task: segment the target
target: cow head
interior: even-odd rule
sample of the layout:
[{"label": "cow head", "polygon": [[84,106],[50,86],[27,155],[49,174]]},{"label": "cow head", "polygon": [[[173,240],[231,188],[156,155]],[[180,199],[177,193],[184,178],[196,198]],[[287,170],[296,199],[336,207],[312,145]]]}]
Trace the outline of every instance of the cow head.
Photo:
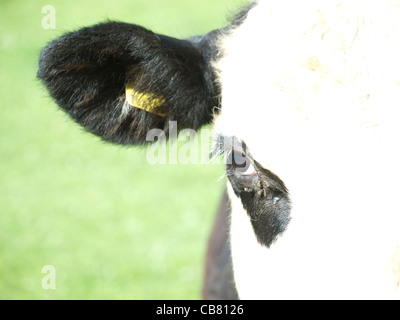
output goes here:
[{"label": "cow head", "polygon": [[354,0],[345,5],[334,2],[309,1],[260,1],[239,14],[230,26],[204,35],[183,40],[155,34],[141,27],[124,23],[108,22],[67,34],[51,42],[41,53],[38,74],[59,106],[89,131],[110,142],[121,144],[144,144],[148,130],[158,128],[168,132],[169,120],[177,121],[178,129],[188,128],[197,129],[204,124],[213,122],[216,138],[214,154],[225,154],[227,161],[228,190],[232,206],[231,243],[236,284],[242,297],[282,297],[288,296],[327,297],[348,294],[352,297],[384,292],[387,287],[398,291],[400,280],[398,265],[400,250],[396,226],[400,219],[397,197],[400,159],[395,147],[399,133],[393,114],[400,99],[400,69],[397,58],[400,54],[397,44],[396,16],[389,13],[390,6],[364,7]]},{"label": "cow head", "polygon": [[[146,144],[146,135],[152,129],[161,129],[168,134],[170,121],[176,121],[178,129],[187,128],[196,129],[215,120],[221,109],[220,85],[217,79],[217,62],[220,58],[219,41],[230,33],[241,24],[254,4],[250,6],[238,14],[230,26],[204,35],[182,40],[156,34],[139,26],[115,22],[107,22],[66,34],[52,42],[44,48],[40,56],[38,77],[42,80],[59,106],[87,130],[110,142],[121,144]],[[227,159],[227,174],[236,196],[240,198],[252,222],[259,242],[267,247],[285,230],[288,223],[290,209],[288,192],[283,182],[273,173],[254,160],[244,141],[234,134],[227,136],[217,132],[215,152],[224,153]]]}]

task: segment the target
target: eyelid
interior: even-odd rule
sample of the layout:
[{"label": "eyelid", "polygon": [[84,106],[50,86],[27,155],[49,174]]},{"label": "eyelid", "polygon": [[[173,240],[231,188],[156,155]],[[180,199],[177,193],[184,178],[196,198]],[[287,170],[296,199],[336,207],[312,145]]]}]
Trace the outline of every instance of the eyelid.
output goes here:
[{"label": "eyelid", "polygon": [[246,155],[246,153],[241,150],[231,149],[227,151],[229,152],[224,152],[225,156],[225,160],[226,164],[228,164],[232,165],[233,163],[233,154],[236,153],[241,155],[241,157],[245,158],[249,160],[250,160],[251,165],[253,162],[253,160],[249,157]]}]

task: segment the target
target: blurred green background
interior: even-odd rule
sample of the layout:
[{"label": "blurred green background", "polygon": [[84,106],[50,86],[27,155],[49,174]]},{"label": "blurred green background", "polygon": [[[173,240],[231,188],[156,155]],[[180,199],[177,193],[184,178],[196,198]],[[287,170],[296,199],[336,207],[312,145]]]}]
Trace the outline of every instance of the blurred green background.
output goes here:
[{"label": "blurred green background", "polygon": [[[201,299],[204,257],[208,236],[223,189],[224,181],[218,181],[224,170],[218,165],[151,165],[146,162],[146,149],[120,147],[104,143],[100,139],[85,132],[58,109],[36,78],[38,54],[45,44],[63,33],[108,19],[140,24],[156,32],[182,38],[203,33],[224,26],[245,0],[198,0],[56,1],[33,1],[1,0],[0,5],[0,256],[0,299]],[[42,268],[47,264],[56,268],[56,290],[42,289]],[[42,7],[51,4],[56,10],[56,30],[42,29]]]}]

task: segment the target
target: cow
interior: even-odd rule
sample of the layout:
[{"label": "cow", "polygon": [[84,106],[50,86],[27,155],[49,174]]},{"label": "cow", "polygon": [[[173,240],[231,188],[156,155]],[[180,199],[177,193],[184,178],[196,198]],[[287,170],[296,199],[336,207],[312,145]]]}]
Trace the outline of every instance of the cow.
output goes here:
[{"label": "cow", "polygon": [[140,26],[118,22],[106,22],[65,34],[48,44],[40,54],[38,75],[58,105],[88,131],[112,143],[127,145],[144,145],[149,130],[158,129],[167,133],[172,120],[179,130],[187,128],[197,130],[205,124],[213,124],[215,139],[212,155],[224,155],[226,162],[226,191],[210,240],[203,297],[208,298],[239,299],[400,299],[400,204],[398,200],[400,175],[400,128],[398,124],[400,105],[400,1],[318,0],[254,0],[236,15],[230,25],[203,35],[180,39],[154,33]]}]

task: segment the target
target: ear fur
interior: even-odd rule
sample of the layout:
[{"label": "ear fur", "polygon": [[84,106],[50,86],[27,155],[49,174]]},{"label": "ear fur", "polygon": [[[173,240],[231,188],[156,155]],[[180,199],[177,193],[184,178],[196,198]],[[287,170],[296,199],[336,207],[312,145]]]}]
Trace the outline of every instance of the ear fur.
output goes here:
[{"label": "ear fur", "polygon": [[[169,120],[177,121],[178,129],[187,128],[197,129],[212,120],[213,108],[219,106],[219,91],[209,59],[214,55],[209,51],[214,47],[206,43],[214,40],[218,33],[211,33],[206,37],[197,37],[196,41],[190,40],[180,40],[156,34],[139,26],[117,22],[107,22],[66,34],[48,44],[40,54],[38,76],[44,83],[50,94],[61,108],[65,110],[73,119],[89,131],[110,142],[121,144],[141,144],[146,142],[146,134],[150,129],[159,128],[167,133]],[[125,92],[127,86],[132,86],[135,92],[152,96],[150,104],[156,101],[163,101],[165,114],[161,116],[127,104]]]}]

